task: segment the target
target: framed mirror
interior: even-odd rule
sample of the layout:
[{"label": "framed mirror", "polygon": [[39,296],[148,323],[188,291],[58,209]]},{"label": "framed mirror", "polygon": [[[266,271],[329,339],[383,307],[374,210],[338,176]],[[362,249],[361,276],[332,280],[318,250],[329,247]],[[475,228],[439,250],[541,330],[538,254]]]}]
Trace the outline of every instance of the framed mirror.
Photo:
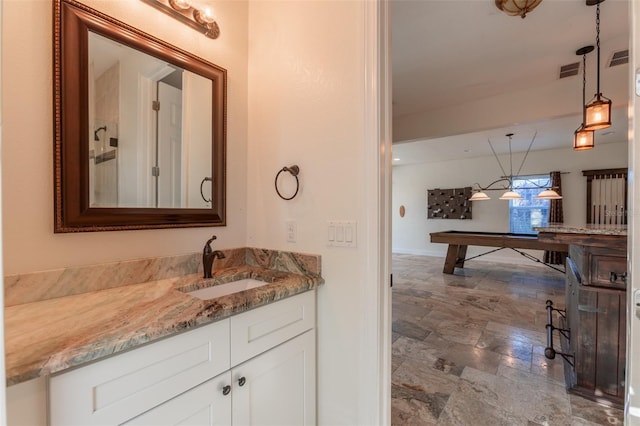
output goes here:
[{"label": "framed mirror", "polygon": [[54,0],[54,168],[55,232],[96,231],[225,225],[226,101],[226,70],[73,0]]}]

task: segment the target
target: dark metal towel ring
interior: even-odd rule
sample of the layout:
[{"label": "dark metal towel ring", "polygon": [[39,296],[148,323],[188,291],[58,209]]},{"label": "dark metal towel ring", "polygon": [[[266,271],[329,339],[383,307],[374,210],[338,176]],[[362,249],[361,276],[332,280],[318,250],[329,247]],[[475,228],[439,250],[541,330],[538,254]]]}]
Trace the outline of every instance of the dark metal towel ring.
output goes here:
[{"label": "dark metal towel ring", "polygon": [[[294,165],[290,167],[285,167],[280,170],[277,174],[275,178],[275,189],[279,197],[285,200],[290,200],[294,198],[297,194],[299,190],[299,180],[298,175],[300,171],[298,165]],[[289,172],[296,180],[296,189],[294,194],[290,197],[284,197],[280,192],[278,188],[278,179],[280,174],[285,171]]]},{"label": "dark metal towel ring", "polygon": [[211,202],[213,200],[211,199],[207,199],[204,194],[203,191],[203,184],[208,181],[213,182],[211,177],[204,177],[200,184],[200,193],[203,200],[207,203]]}]

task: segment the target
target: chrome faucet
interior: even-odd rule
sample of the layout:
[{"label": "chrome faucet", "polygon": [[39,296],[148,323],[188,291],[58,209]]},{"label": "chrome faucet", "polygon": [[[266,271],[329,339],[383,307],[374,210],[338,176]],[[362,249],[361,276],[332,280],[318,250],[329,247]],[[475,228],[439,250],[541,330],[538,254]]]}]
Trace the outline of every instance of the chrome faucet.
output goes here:
[{"label": "chrome faucet", "polygon": [[226,257],[223,252],[219,250],[213,251],[210,244],[218,237],[214,236],[206,242],[203,251],[203,260],[204,278],[212,278],[212,272],[214,259],[222,259]]}]

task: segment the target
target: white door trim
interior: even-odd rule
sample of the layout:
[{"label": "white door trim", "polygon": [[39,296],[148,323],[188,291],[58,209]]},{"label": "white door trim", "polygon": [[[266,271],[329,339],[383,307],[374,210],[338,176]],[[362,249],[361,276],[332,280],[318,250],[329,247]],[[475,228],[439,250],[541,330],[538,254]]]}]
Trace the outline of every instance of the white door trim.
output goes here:
[{"label": "white door trim", "polygon": [[635,171],[640,169],[640,151],[637,146],[640,139],[640,126],[636,118],[640,112],[640,98],[635,94],[636,88],[636,71],[640,66],[640,58],[636,51],[640,46],[640,5],[635,1],[631,1],[629,13],[630,17],[630,34],[629,45],[630,49],[629,74],[629,142],[628,177],[628,251],[627,256],[629,284],[627,288],[627,342],[625,392],[625,425],[640,425],[640,373],[640,366],[633,362],[635,357],[640,357],[640,321],[636,316],[636,309],[634,299],[634,293],[640,290],[640,282],[635,278],[634,267],[640,267],[640,240],[637,236],[636,229],[640,229],[640,215],[638,209],[640,197],[640,187],[635,177]]},{"label": "white door trim", "polygon": [[365,75],[364,102],[365,145],[363,151],[365,155],[366,206],[378,206],[366,216],[365,235],[367,259],[363,273],[365,280],[362,297],[366,311],[363,316],[360,372],[362,392],[360,396],[358,416],[361,424],[389,425],[391,420],[391,302],[390,279],[391,248],[391,78],[389,52],[389,5],[387,0],[372,0],[363,2],[365,15],[364,30],[365,49],[364,64]]}]

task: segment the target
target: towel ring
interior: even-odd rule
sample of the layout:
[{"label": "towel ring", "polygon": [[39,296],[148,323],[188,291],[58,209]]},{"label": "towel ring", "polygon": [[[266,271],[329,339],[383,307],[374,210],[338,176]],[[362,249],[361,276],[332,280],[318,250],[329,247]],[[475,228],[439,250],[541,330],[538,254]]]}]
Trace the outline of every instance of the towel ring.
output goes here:
[{"label": "towel ring", "polygon": [[210,177],[206,177],[204,178],[203,178],[200,184],[200,193],[203,200],[207,203],[211,202],[212,201],[211,199],[207,200],[203,192],[203,184],[207,181],[211,181],[212,183],[212,178]]},{"label": "towel ring", "polygon": [[[297,194],[299,190],[299,180],[298,175],[300,171],[298,165],[294,165],[290,167],[285,167],[280,170],[277,174],[275,178],[275,189],[279,197],[285,200],[290,200],[294,198]],[[278,179],[280,174],[285,171],[289,172],[296,180],[296,189],[294,194],[290,197],[284,197],[280,192],[278,188]]]}]

